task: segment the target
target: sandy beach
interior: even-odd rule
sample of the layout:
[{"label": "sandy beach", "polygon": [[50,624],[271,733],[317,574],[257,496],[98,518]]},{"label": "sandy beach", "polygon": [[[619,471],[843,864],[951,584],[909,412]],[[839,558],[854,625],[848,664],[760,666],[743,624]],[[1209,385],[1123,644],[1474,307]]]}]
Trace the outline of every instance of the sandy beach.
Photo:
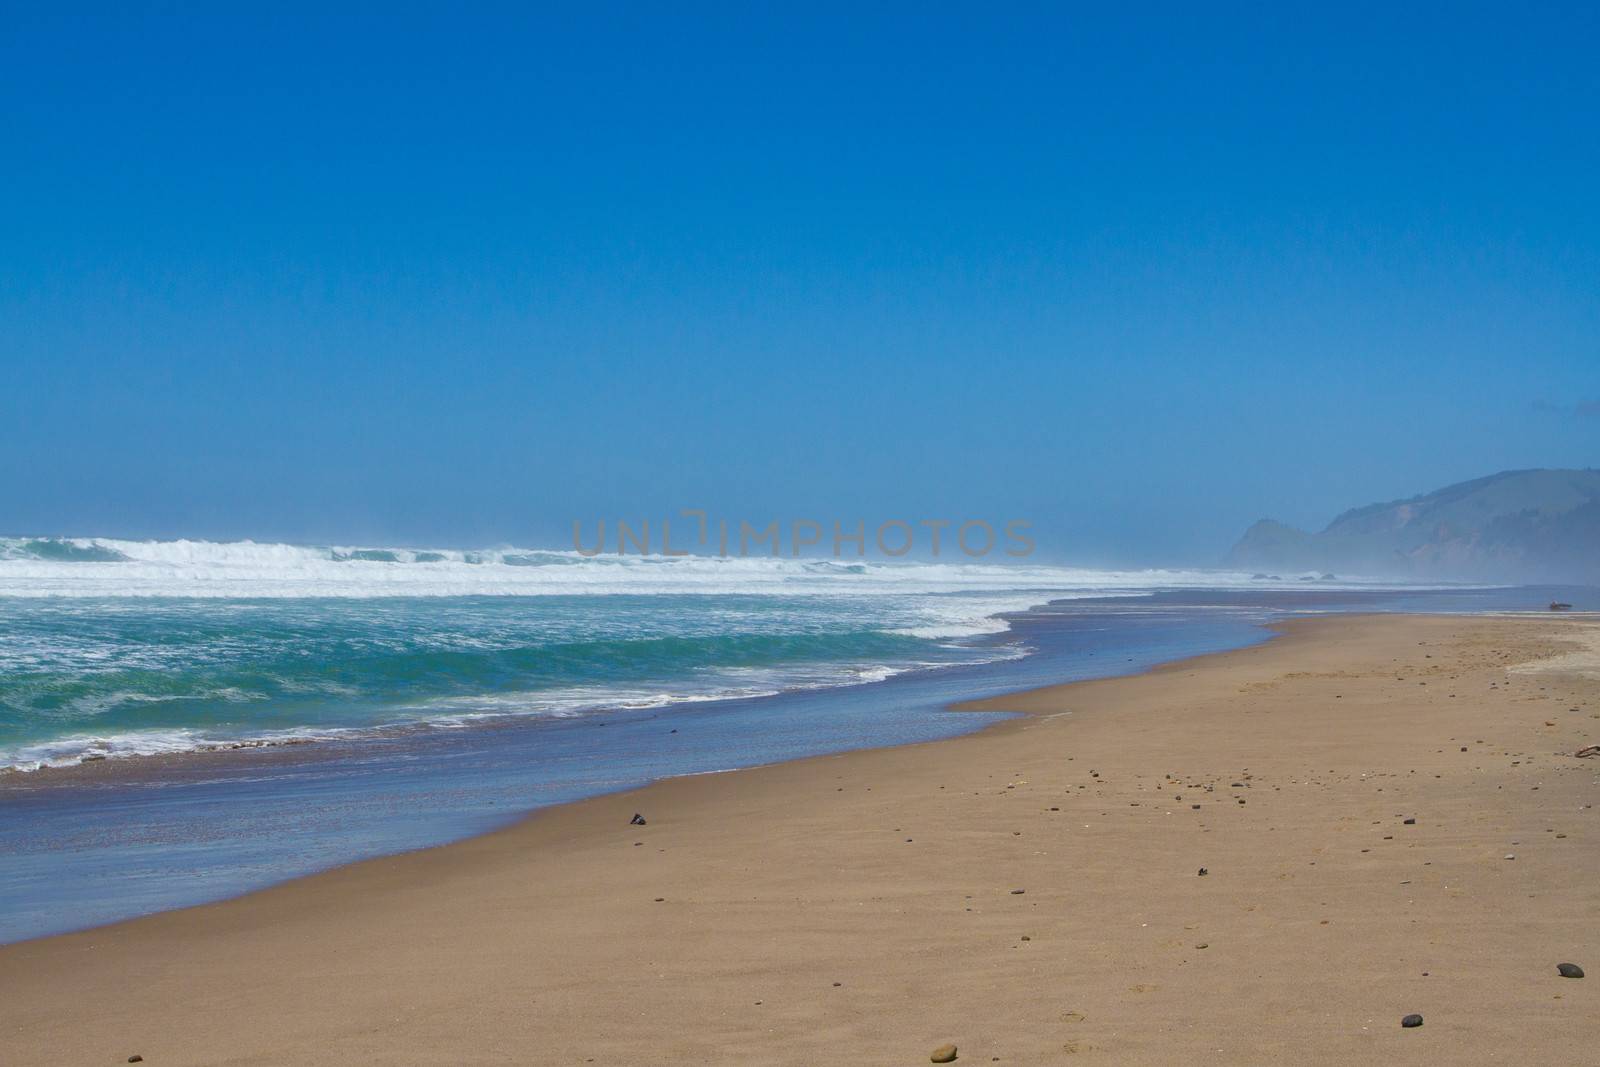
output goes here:
[{"label": "sandy beach", "polygon": [[[1600,739],[1600,623],[1589,617],[1360,616],[1294,621],[1270,644],[1170,665],[1143,675],[1055,687],[987,702],[1028,715],[960,739],[689,778],[541,812],[503,831],[437,849],[356,864],[227,902],[0,948],[0,1059],[9,1064],[221,1064],[276,1063],[919,1064],[948,1042],[966,1063],[1587,1063],[1600,1042],[1600,761],[1571,755]],[[1586,980],[1558,976],[1563,961],[1588,968]]]}]

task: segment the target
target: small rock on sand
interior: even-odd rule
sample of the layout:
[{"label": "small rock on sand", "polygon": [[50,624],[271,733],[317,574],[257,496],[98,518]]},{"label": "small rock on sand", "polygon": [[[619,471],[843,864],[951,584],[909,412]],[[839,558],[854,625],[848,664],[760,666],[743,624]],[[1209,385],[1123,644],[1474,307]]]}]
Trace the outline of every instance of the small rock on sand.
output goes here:
[{"label": "small rock on sand", "polygon": [[630,820],[630,825],[642,826],[647,824],[646,819],[639,813],[635,813]]},{"label": "small rock on sand", "polygon": [[935,1049],[930,1055],[930,1062],[937,1063],[945,1063],[954,1062],[957,1058],[957,1047],[952,1044],[947,1044]]},{"label": "small rock on sand", "polygon": [[1197,872],[1198,876],[1205,876],[1209,873],[1207,868],[1202,867]]},{"label": "small rock on sand", "polygon": [[1011,895],[1022,895],[1025,893],[1025,889],[1017,888],[1010,891]]},{"label": "small rock on sand", "polygon": [[1583,970],[1580,966],[1570,963],[1559,963],[1557,969],[1561,977],[1570,978],[1583,978],[1585,975]]},{"label": "small rock on sand", "polygon": [[1423,1018],[1421,1014],[1412,1013],[1403,1017],[1400,1025],[1404,1028],[1409,1028],[1420,1027],[1423,1023]]},{"label": "small rock on sand", "polygon": [[127,1063],[136,1063],[143,1062],[143,1057],[139,1054],[132,1054],[127,1059]]}]

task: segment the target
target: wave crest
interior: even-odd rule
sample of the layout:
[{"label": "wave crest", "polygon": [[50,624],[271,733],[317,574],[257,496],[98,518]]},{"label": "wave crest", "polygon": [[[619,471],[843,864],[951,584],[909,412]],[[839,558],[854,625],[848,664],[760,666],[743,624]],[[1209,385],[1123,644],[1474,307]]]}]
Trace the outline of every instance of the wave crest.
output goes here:
[{"label": "wave crest", "polygon": [[105,538],[0,538],[0,596],[167,597],[316,597],[521,596],[620,594],[917,594],[947,592],[1000,592],[1022,589],[1091,594],[1201,585],[1263,587],[1243,572],[1192,570],[1092,570],[1024,562],[923,561],[750,557],[583,556],[576,552],[512,547],[473,549],[344,545],[311,546],[245,541],[134,541]]}]

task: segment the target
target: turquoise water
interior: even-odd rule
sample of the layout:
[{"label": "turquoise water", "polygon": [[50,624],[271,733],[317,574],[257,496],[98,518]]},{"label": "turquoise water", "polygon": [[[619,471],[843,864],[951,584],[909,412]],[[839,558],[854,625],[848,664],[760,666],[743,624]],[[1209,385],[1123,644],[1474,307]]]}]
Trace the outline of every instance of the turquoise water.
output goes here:
[{"label": "turquoise water", "polygon": [[901,632],[927,620],[909,605],[878,598],[839,600],[702,595],[246,600],[143,599],[0,599],[0,764],[18,768],[241,745],[336,739],[406,730],[459,728],[475,721],[514,716],[566,717],[604,709],[657,707],[878,680],[906,670],[985,660],[1005,653]]},{"label": "turquoise water", "polygon": [[556,718],[873,683],[910,671],[984,662],[1021,654],[985,638],[1008,627],[997,615],[1054,599],[1152,591],[1176,586],[1297,587],[1295,576],[1270,584],[1229,572],[1097,571],[1016,563],[622,557],[501,548],[470,550],[234,543],[0,538],[0,770],[29,771],[106,759],[383,737],[405,732],[450,730],[509,718]]},{"label": "turquoise water", "polygon": [[946,713],[948,702],[1075,678],[1098,677],[1267,639],[1262,623],[1293,611],[1532,607],[1553,598],[1588,603],[1592,593],[1383,592],[1366,583],[1260,579],[1223,572],[1104,572],[1052,567],[773,560],[588,559],[556,553],[121,541],[0,541],[0,942],[57,932],[226,897],[351,860],[447,842],[490,829],[531,810],[681,774],[703,773],[811,755],[943,738],[981,727],[994,716]]},{"label": "turquoise water", "polygon": [[712,772],[833,752],[938,739],[980,728],[999,716],[944,711],[949,702],[1043,683],[1131,671],[1177,657],[1236,647],[1266,639],[1267,610],[1107,606],[1083,600],[1070,610],[1022,616],[1004,633],[971,639],[975,662],[910,671],[879,681],[650,708],[597,710],[565,717],[502,717],[459,728],[392,731],[312,744],[202,754],[180,760],[122,759],[65,777],[50,771],[11,774],[0,786],[0,943],[227,897],[341,863],[446,842],[495,828],[533,809],[642,785],[666,776]]}]

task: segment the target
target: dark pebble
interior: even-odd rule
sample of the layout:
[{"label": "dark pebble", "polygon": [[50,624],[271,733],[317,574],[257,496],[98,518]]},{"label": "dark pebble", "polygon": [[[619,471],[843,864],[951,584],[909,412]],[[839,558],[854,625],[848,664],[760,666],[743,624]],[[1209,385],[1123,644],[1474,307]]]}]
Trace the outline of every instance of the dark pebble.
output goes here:
[{"label": "dark pebble", "polygon": [[630,825],[635,825],[642,826],[647,824],[646,820],[640,813],[635,813],[630,820]]},{"label": "dark pebble", "polygon": [[1403,825],[1416,825],[1416,818],[1407,818],[1403,820]]},{"label": "dark pebble", "polygon": [[133,1054],[128,1057],[127,1062],[130,1063],[136,1063],[143,1062],[143,1057],[139,1054]]},{"label": "dark pebble", "polygon": [[1562,977],[1569,978],[1582,978],[1586,975],[1581,967],[1575,964],[1569,963],[1562,963],[1558,965],[1558,972]]},{"label": "dark pebble", "polygon": [[1205,876],[1209,873],[1207,868],[1202,867],[1197,872],[1198,876]]},{"label": "dark pebble", "polygon": [[1419,1027],[1424,1024],[1422,1015],[1413,1013],[1403,1017],[1400,1025],[1404,1028],[1410,1028]]},{"label": "dark pebble", "polygon": [[1010,891],[1011,895],[1023,895],[1026,890],[1019,888]]}]

